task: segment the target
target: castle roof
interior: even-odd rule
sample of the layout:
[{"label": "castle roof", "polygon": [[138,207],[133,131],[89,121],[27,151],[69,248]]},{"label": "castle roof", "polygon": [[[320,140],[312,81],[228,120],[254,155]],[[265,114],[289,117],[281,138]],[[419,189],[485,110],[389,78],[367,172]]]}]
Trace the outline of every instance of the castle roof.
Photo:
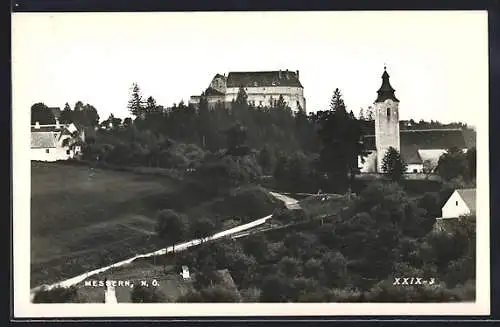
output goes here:
[{"label": "castle roof", "polygon": [[399,102],[394,93],[395,91],[392,87],[389,80],[390,77],[386,70],[386,67],[384,67],[384,72],[382,76],[382,84],[378,91],[377,90],[378,96],[374,103],[383,102],[388,99],[390,99],[396,102]]},{"label": "castle roof", "polygon": [[209,87],[205,90],[204,95],[207,96],[215,96],[224,95],[224,93],[219,91],[214,88],[210,87]]},{"label": "castle roof", "polygon": [[299,80],[298,72],[287,71],[271,71],[249,72],[229,72],[227,79],[226,87],[270,87],[274,86],[297,87],[303,87]]}]

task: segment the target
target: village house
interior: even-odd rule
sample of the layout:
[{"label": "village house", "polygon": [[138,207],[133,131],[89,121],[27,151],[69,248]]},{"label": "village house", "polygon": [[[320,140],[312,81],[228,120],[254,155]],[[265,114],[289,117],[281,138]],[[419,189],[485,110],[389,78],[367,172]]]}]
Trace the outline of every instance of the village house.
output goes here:
[{"label": "village house", "polygon": [[471,188],[469,189],[459,189],[455,190],[442,207],[442,215],[436,219],[433,229],[434,232],[442,233],[447,231],[455,226],[461,217],[470,217],[475,218],[476,210],[476,188]]},{"label": "village house", "polygon": [[406,129],[400,130],[399,109],[399,100],[395,95],[395,91],[390,84],[389,77],[385,66],[381,86],[377,92],[378,96],[374,103],[374,121],[364,121],[363,128],[365,135],[363,139],[368,154],[365,158],[358,157],[358,164],[361,173],[381,173],[383,159],[388,149],[392,147],[398,151],[407,165],[407,173],[423,173],[427,170],[433,171],[436,167],[440,156],[449,149],[455,147],[467,151],[468,145],[462,129]]},{"label": "village house", "polygon": [[245,72],[230,72],[227,76],[219,74],[215,75],[207,89],[201,95],[191,96],[189,103],[197,108],[202,96],[206,99],[210,109],[219,104],[229,109],[231,102],[236,100],[240,88],[243,87],[248,96],[247,100],[249,104],[255,107],[262,107],[274,105],[276,104],[280,96],[282,96],[287,105],[294,111],[302,110],[306,112],[306,100],[304,96],[304,89],[299,79],[299,71],[281,70],[277,71]]},{"label": "village house", "polygon": [[471,188],[469,189],[456,189],[453,193],[442,207],[442,218],[456,218],[467,215],[474,215],[476,211],[476,188]]},{"label": "village house", "polygon": [[[56,120],[56,124],[48,124],[42,125],[36,122],[35,125],[31,125],[31,145],[30,156],[32,161],[44,161],[51,162],[61,160],[67,160],[77,157],[81,154],[83,142],[85,142],[85,134],[83,129],[78,129],[75,124],[59,124],[59,115],[54,114]],[[57,108],[51,108],[55,112]]]}]

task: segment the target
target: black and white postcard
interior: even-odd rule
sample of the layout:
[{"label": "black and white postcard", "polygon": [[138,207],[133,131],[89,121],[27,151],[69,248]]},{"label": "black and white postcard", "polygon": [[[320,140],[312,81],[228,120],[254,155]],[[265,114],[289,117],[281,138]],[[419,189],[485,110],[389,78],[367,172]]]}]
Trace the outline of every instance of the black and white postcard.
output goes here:
[{"label": "black and white postcard", "polygon": [[270,12],[12,13],[14,301],[15,317],[135,317],[339,315],[477,315],[490,313],[488,115],[488,48],[486,11],[354,11],[346,12]]}]

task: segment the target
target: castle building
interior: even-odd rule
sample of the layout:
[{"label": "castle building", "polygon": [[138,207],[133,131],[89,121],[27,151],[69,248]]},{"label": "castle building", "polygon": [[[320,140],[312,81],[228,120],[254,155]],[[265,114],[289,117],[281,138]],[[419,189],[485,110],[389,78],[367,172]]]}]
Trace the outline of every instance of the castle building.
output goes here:
[{"label": "castle building", "polygon": [[304,96],[304,89],[299,79],[299,71],[281,70],[277,71],[245,72],[230,72],[227,76],[219,74],[215,75],[207,89],[199,96],[191,96],[189,103],[194,106],[198,106],[202,95],[207,100],[210,109],[219,104],[228,108],[232,101],[236,100],[240,88],[243,87],[247,95],[249,104],[255,107],[262,107],[275,105],[281,95],[285,102],[294,111],[302,110],[306,112],[306,100]]},{"label": "castle building", "polygon": [[473,146],[466,138],[462,129],[400,129],[401,123],[399,119],[399,100],[395,95],[395,89],[391,86],[390,77],[385,66],[382,76],[382,83],[378,91],[378,95],[374,103],[374,121],[365,121],[363,127],[365,135],[363,141],[368,152],[368,156],[363,159],[359,158],[358,165],[362,173],[382,173],[382,160],[390,146],[399,151],[407,166],[407,173],[422,173],[426,167],[432,170],[436,168],[440,156],[449,149],[456,147],[464,151]]}]

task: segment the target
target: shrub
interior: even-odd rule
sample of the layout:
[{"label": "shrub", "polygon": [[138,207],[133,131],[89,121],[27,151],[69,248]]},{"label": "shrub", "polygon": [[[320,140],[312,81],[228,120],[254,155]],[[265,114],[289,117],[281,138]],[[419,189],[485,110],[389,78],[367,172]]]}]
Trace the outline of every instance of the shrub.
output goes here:
[{"label": "shrub", "polygon": [[131,299],[133,303],[154,303],[165,302],[166,300],[162,293],[159,292],[157,288],[153,287],[148,287],[139,285],[135,285],[131,293]]}]

